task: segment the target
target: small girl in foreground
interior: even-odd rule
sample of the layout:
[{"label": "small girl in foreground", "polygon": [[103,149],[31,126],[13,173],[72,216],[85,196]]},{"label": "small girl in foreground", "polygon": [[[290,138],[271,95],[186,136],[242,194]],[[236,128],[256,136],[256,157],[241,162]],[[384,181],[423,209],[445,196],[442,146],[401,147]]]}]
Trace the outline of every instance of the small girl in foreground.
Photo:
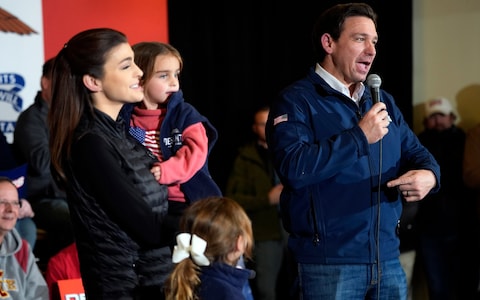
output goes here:
[{"label": "small girl in foreground", "polygon": [[195,202],[185,210],[180,222],[180,228],[183,233],[177,235],[177,244],[174,249],[173,256],[173,262],[177,264],[167,280],[165,289],[167,300],[180,299],[184,300],[205,299],[212,300],[219,299],[245,299],[242,290],[254,273],[250,270],[236,267],[239,258],[243,255],[250,260],[253,246],[253,238],[251,222],[244,210],[236,201],[223,197],[212,197]]}]

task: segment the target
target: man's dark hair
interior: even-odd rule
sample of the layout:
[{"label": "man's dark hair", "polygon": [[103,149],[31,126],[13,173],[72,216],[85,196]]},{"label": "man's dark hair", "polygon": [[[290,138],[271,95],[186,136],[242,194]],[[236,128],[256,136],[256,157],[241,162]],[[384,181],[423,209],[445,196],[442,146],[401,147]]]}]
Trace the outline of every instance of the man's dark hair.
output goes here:
[{"label": "man's dark hair", "polygon": [[42,71],[42,76],[44,77],[51,78],[53,66],[54,64],[54,59],[53,57],[49,59],[43,64]]},{"label": "man's dark hair", "polygon": [[377,16],[373,9],[368,4],[362,3],[348,3],[346,4],[338,4],[324,11],[317,20],[314,26],[312,34],[312,39],[316,62],[321,62],[325,58],[326,54],[321,44],[321,37],[324,33],[328,33],[334,40],[338,40],[343,30],[343,25],[347,17],[363,16],[371,19],[377,28]]}]

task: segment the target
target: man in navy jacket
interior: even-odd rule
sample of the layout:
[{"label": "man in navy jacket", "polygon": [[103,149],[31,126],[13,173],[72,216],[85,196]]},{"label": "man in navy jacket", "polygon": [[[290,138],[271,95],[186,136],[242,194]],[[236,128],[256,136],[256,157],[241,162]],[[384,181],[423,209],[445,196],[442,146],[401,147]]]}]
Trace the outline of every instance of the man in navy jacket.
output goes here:
[{"label": "man in navy jacket", "polygon": [[284,186],[281,198],[281,212],[284,225],[289,233],[289,246],[298,264],[300,289],[303,299],[406,299],[407,290],[405,276],[399,261],[399,246],[398,229],[402,206],[402,197],[407,201],[419,201],[431,191],[439,188],[440,169],[434,158],[421,144],[406,122],[391,95],[379,88],[380,102],[374,103],[370,90],[363,85],[375,57],[378,37],[376,29],[376,14],[367,4],[353,3],[334,6],[320,17],[314,28],[313,39],[317,51],[316,65],[307,75],[284,90],[272,105],[267,126],[267,140],[274,164]]}]

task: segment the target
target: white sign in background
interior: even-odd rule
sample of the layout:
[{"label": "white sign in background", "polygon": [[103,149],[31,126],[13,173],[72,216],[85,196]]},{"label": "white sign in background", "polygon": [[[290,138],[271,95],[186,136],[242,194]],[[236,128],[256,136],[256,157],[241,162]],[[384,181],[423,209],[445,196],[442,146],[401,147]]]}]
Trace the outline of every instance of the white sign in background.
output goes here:
[{"label": "white sign in background", "polygon": [[[14,21],[20,22],[34,30],[36,33],[22,34],[15,32],[5,32],[0,30],[0,128],[5,134],[9,143],[13,142],[13,133],[15,124],[19,114],[33,103],[36,94],[40,87],[40,81],[43,63],[45,59],[44,54],[42,4],[42,0],[0,0],[0,8],[18,19]],[[7,20],[0,18],[0,22],[11,22],[11,19]],[[8,24],[2,23],[0,28],[6,28]]]}]

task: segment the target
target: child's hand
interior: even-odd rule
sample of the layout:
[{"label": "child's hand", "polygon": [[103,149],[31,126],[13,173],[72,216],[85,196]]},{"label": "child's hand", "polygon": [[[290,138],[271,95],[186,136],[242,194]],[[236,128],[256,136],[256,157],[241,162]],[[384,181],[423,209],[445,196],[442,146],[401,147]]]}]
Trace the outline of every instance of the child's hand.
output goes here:
[{"label": "child's hand", "polygon": [[153,166],[150,171],[151,171],[151,172],[157,181],[160,179],[161,174],[161,170],[160,166]]}]

